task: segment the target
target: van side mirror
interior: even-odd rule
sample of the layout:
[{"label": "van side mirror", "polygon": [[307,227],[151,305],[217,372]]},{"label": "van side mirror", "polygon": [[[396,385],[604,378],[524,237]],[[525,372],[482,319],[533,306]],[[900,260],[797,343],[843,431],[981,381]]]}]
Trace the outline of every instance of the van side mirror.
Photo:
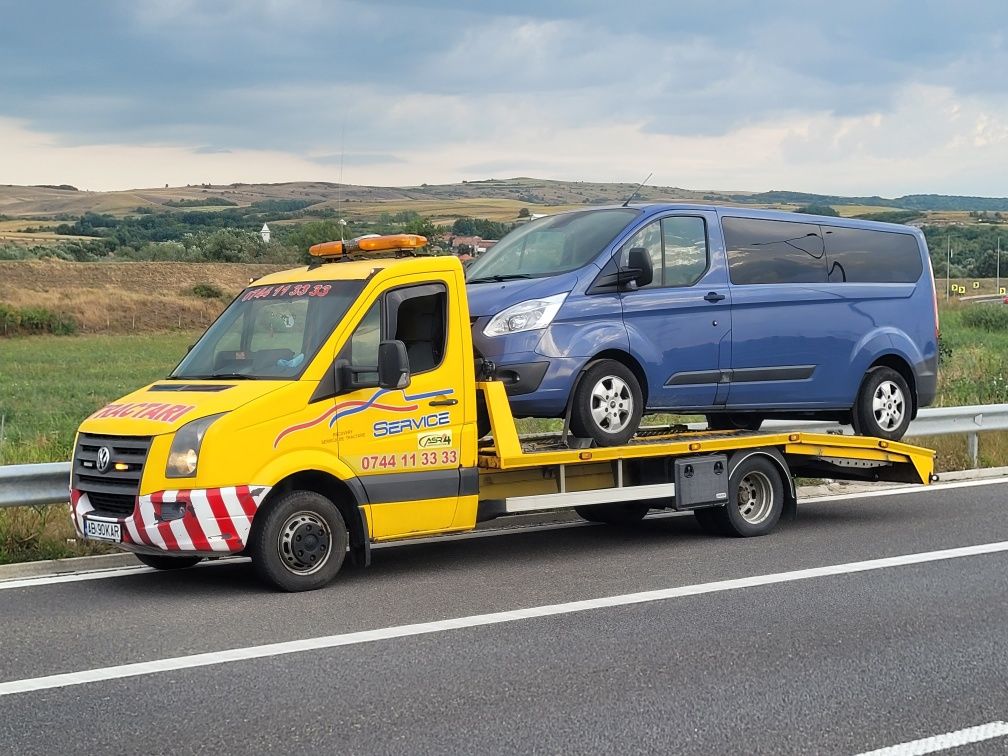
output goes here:
[{"label": "van side mirror", "polygon": [[387,389],[402,389],[409,386],[411,378],[407,350],[404,342],[398,340],[380,341],[378,355],[378,379],[379,387]]},{"label": "van side mirror", "polygon": [[653,267],[650,254],[646,248],[640,247],[630,248],[628,255],[628,267],[634,274],[634,281],[638,287],[643,287],[649,285],[653,280]]}]

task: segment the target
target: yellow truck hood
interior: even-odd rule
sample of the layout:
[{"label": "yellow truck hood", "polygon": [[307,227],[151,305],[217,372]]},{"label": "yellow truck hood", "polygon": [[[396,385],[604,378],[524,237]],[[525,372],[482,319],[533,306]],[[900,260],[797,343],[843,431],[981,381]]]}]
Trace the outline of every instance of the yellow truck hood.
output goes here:
[{"label": "yellow truck hood", "polygon": [[103,407],[84,420],[80,427],[81,432],[112,435],[131,435],[154,436],[172,432],[189,422],[206,416],[230,411],[264,395],[287,385],[288,381],[251,380],[247,381],[175,381],[163,380],[138,390]]}]

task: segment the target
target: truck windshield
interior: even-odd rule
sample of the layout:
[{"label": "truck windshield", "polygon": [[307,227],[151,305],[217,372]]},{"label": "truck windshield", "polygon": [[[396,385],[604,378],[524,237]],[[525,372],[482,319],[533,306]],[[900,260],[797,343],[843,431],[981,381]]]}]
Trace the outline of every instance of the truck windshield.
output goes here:
[{"label": "truck windshield", "polygon": [[544,277],[578,269],[594,259],[619,233],[639,215],[640,210],[632,208],[614,208],[571,212],[535,220],[510,232],[468,268],[466,276],[467,282],[474,283],[522,278]]},{"label": "truck windshield", "polygon": [[207,330],[169,377],[173,379],[251,379],[290,380],[298,378],[316,354],[363,287],[363,280],[342,280],[255,286],[246,289]]}]

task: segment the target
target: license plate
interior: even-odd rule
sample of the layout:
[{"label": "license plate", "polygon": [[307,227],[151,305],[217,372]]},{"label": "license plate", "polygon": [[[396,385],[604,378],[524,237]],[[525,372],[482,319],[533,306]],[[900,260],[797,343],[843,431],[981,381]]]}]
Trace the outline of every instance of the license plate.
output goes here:
[{"label": "license plate", "polygon": [[121,542],[122,538],[121,533],[121,524],[117,522],[109,522],[85,518],[84,521],[84,536],[89,539],[117,542]]}]

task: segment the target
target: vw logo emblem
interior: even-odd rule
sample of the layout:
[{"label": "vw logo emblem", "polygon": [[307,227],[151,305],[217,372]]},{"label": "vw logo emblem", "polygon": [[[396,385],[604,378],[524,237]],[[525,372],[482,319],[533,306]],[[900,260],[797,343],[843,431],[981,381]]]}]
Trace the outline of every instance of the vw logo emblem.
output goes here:
[{"label": "vw logo emblem", "polygon": [[106,473],[110,467],[111,459],[110,451],[108,447],[103,446],[99,448],[97,455],[97,468],[99,472]]}]

